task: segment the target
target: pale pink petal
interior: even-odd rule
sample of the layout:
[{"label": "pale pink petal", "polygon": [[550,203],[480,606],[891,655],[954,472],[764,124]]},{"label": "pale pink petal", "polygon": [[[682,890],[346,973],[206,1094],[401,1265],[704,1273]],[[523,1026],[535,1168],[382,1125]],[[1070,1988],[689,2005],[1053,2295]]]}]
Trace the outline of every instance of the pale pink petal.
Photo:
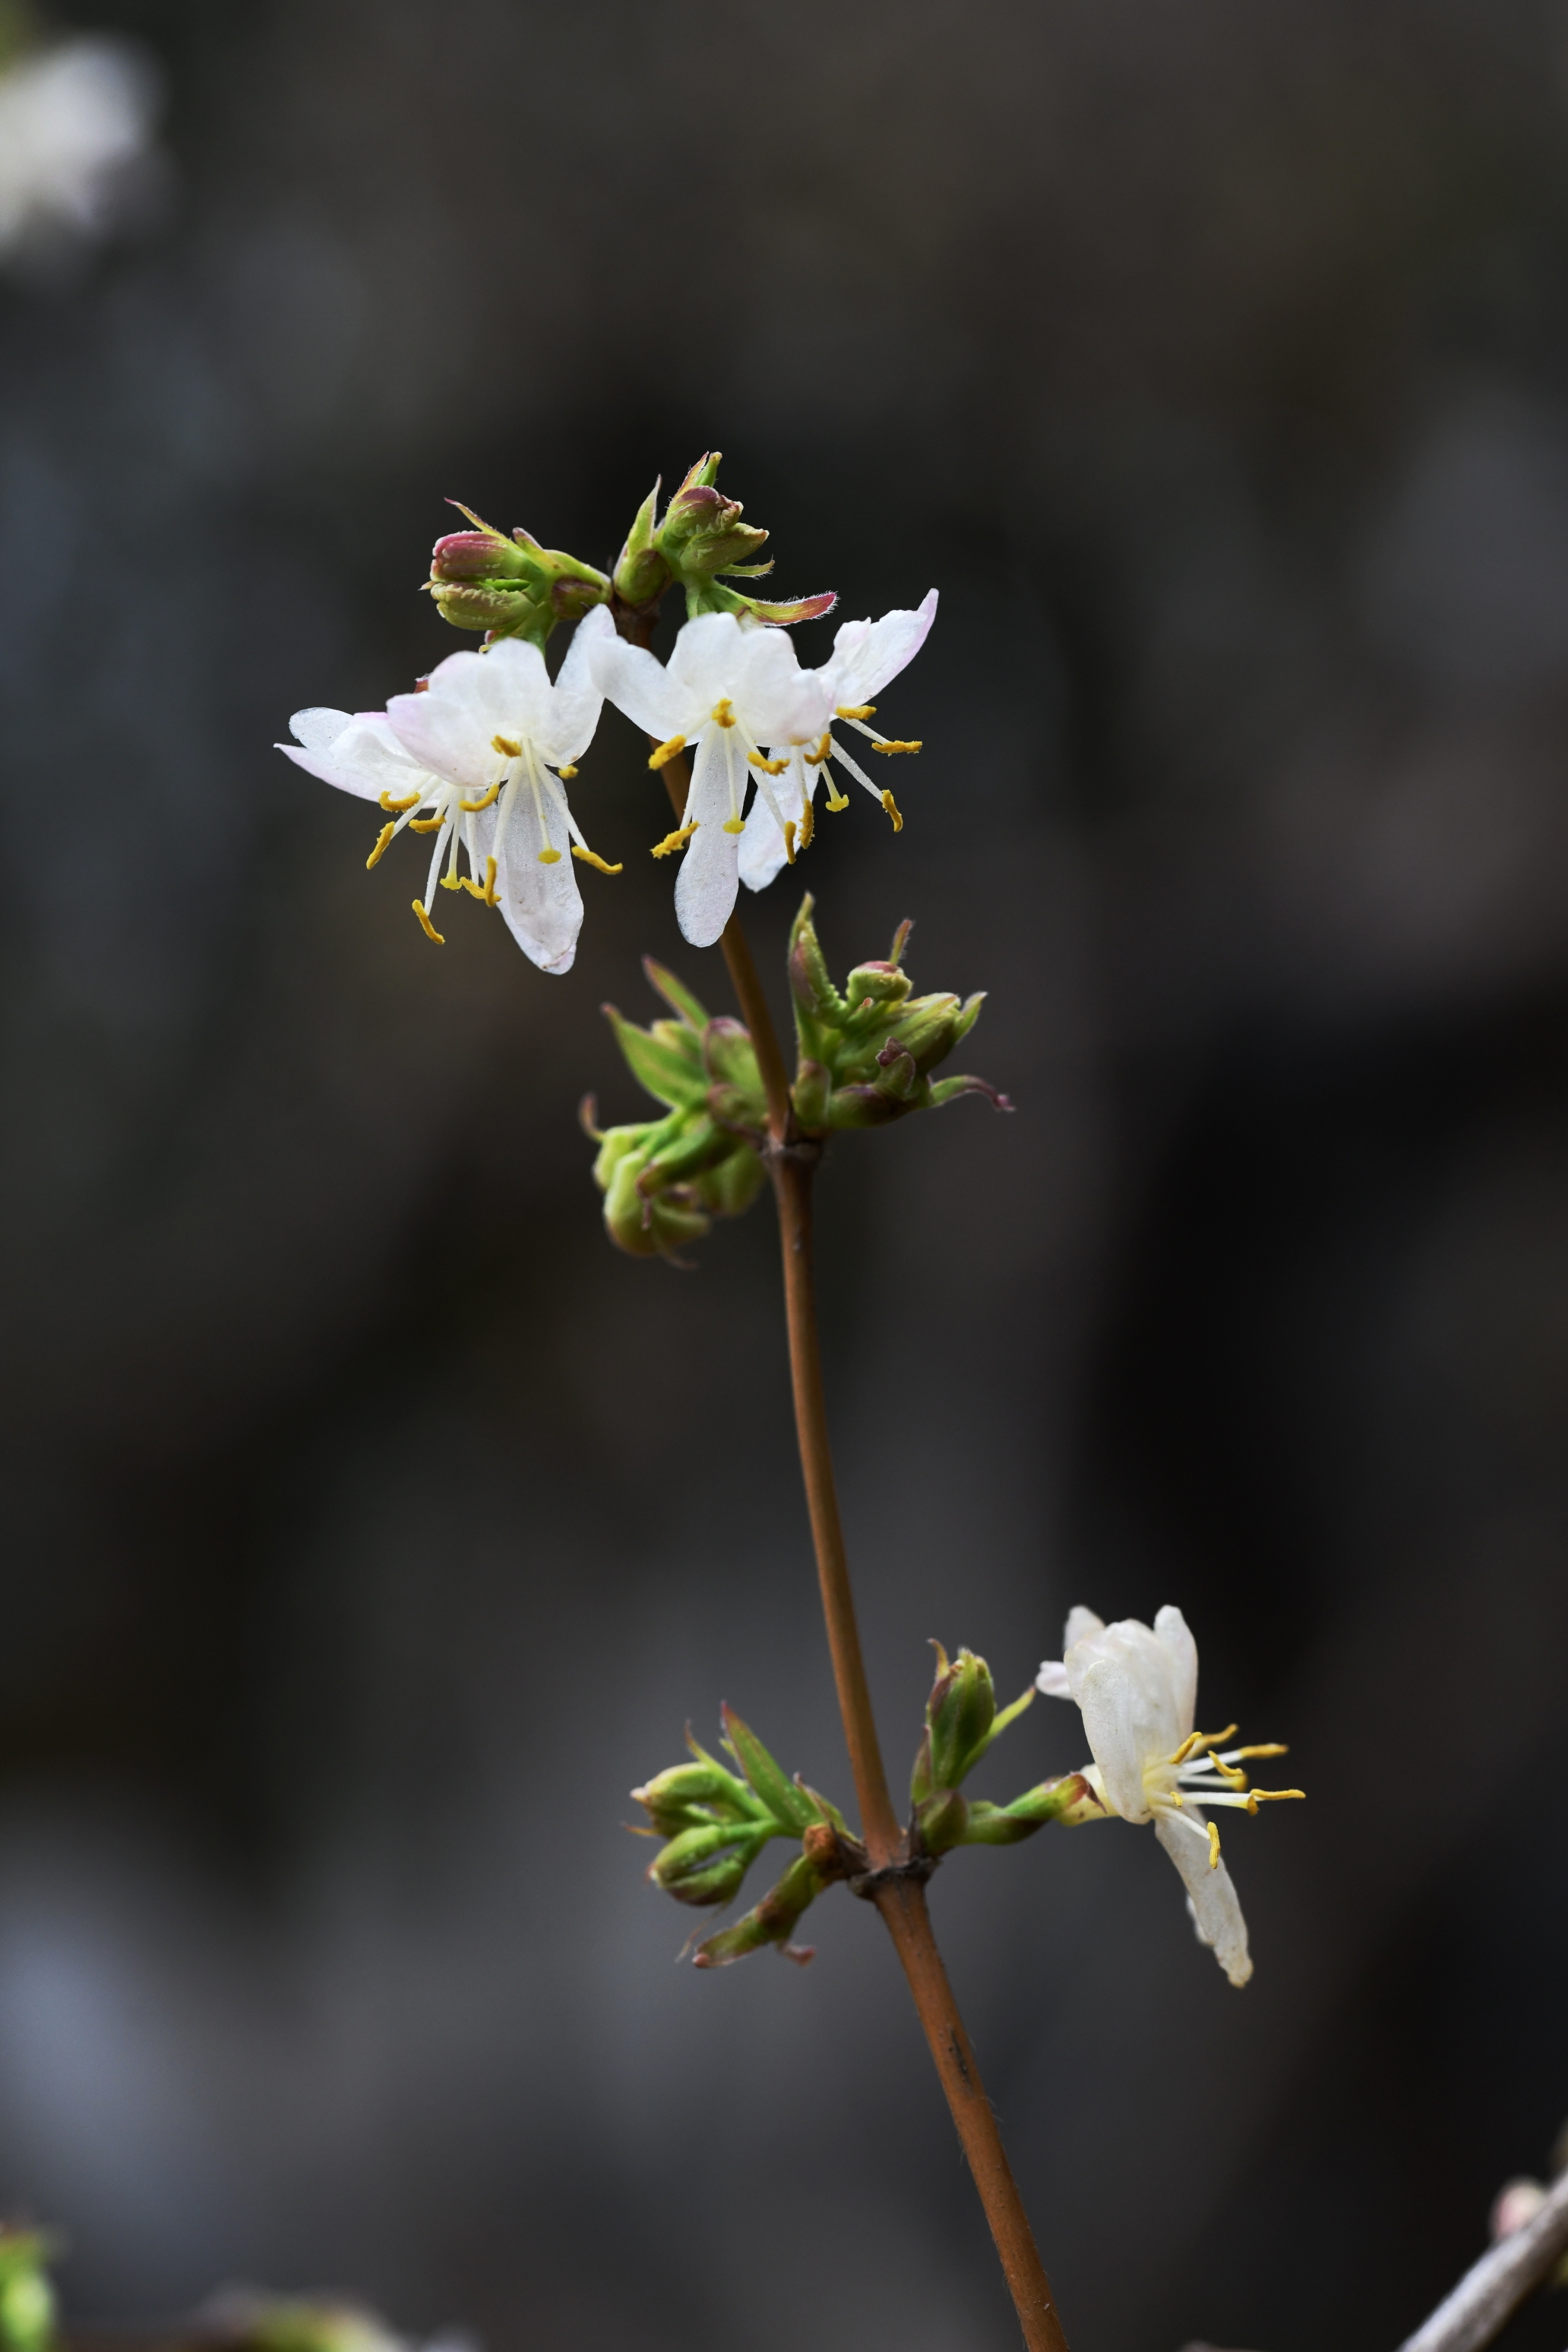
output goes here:
[{"label": "pale pink petal", "polygon": [[[1199,1941],[1213,1948],[1232,1986],[1245,1986],[1253,1972],[1246,1926],[1235,1889],[1224,1860],[1211,1867],[1206,1845],[1177,1822],[1163,1816],[1155,1818],[1156,1835],[1180,1873],[1187,1890],[1190,1911]],[[1203,1825],[1202,1812],[1189,1803],[1185,1816]]]}]

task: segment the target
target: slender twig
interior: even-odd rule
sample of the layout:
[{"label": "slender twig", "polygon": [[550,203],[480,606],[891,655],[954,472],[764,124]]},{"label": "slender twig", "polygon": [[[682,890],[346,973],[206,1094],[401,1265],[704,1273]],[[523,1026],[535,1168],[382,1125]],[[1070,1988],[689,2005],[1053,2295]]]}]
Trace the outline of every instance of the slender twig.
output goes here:
[{"label": "slender twig", "polygon": [[1401,2347],[1401,2352],[1475,2352],[1493,2340],[1514,2312],[1544,2281],[1568,2247],[1568,2174],[1555,2183],[1535,2217],[1483,2254],[1442,2303]]},{"label": "slender twig", "polygon": [[[868,1891],[892,1938],[990,2226],[1029,2352],[1067,2352],[1066,2340],[1050,2287],[933,1934],[920,1874],[899,1868],[912,1858],[894,1810],[879,1743],[859,1636],[837,1491],[828,1432],[814,1283],[812,1201],[819,1145],[776,1139],[769,1159],[779,1212],[791,1370],[798,1443],[831,1657],[865,1842],[878,1883]],[[762,1067],[783,1061],[767,1007],[759,992],[752,1033]],[[724,935],[744,943],[737,914]]]}]

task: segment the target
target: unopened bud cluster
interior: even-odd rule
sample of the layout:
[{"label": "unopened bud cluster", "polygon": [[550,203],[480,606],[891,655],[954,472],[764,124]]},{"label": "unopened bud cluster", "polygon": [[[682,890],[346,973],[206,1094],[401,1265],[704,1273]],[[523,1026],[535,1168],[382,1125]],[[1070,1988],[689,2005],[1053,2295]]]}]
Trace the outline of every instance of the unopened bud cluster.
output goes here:
[{"label": "unopened bud cluster", "polygon": [[[771,1944],[803,1964],[814,1952],[790,1941],[803,1914],[831,1883],[847,1878],[859,1894],[871,1892],[877,1881],[867,1848],[833,1802],[783,1769],[750,1728],[726,1706],[723,1745],[737,1769],[731,1770],[687,1736],[692,1761],[670,1768],[631,1793],[649,1816],[647,1833],[665,1840],[647,1875],[679,1901],[697,1906],[720,1906],[734,1898],[763,1846],[778,1838],[798,1840],[800,1851],[768,1893],[734,1925],[698,1943],[692,1957],[699,1967],[721,1967]],[[952,1663],[937,1643],[938,1669],[911,1781],[911,1815],[902,1863],[923,1874],[954,1846],[1015,1844],[1054,1820],[1066,1825],[1105,1817],[1105,1808],[1079,1772],[1042,1783],[1005,1806],[963,1798],[960,1785],[997,1738],[1032,1703],[1033,1689],[999,1712],[987,1664],[965,1647]]]},{"label": "unopened bud cluster", "polygon": [[58,2305],[47,2265],[59,2249],[51,2235],[23,2224],[0,2221],[0,2352],[51,2352],[57,2341]]},{"label": "unopened bud cluster", "polygon": [[[663,1118],[599,1130],[592,1097],[584,1103],[584,1126],[600,1148],[595,1169],[611,1238],[633,1255],[669,1256],[707,1232],[715,1217],[742,1213],[763,1181],[768,1110],[754,1051],[742,1024],[710,1016],[690,991],[649,958],[644,971],[677,1016],[640,1029],[610,1006],[605,1008],[631,1075],[667,1109]],[[837,1129],[877,1127],[973,1093],[1005,1110],[1012,1106],[982,1078],[963,1074],[933,1083],[930,1073],[973,1027],[984,997],[916,996],[900,963],[911,926],[901,924],[888,958],[857,965],[840,991],[828,974],[806,897],[793,927],[788,952],[799,1057],[791,1097],[795,1138],[822,1139]]]},{"label": "unopened bud cluster", "polygon": [[766,1117],[755,1057],[747,1031],[732,1019],[710,1017],[694,995],[653,959],[644,959],[644,972],[677,1016],[639,1029],[609,1005],[604,1007],[627,1066],[644,1089],[667,1107],[665,1118],[599,1130],[593,1097],[582,1106],[584,1128],[600,1147],[593,1175],[605,1195],[605,1218],[613,1241],[632,1255],[668,1256],[707,1233],[714,1217],[740,1215],[760,1190],[765,1171],[756,1146]]}]

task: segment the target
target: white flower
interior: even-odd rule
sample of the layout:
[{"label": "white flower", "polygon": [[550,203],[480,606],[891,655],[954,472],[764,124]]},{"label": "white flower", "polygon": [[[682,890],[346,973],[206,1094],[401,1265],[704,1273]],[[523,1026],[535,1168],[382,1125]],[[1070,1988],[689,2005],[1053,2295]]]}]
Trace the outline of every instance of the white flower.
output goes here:
[{"label": "white flower", "polygon": [[0,74],[0,257],[53,231],[91,237],[109,225],[118,184],[148,149],[153,109],[153,77],[135,52],[112,39],[83,38],[20,60]]},{"label": "white flower", "polygon": [[1152,1628],[1132,1619],[1108,1625],[1081,1605],[1067,1619],[1063,1660],[1043,1664],[1037,1682],[1040,1691],[1078,1703],[1095,1764],[1088,1776],[1110,1810],[1131,1822],[1150,1822],[1184,1879],[1198,1938],[1213,1948],[1232,1985],[1244,1985],[1252,1973],[1245,1922],[1220,1851],[1217,1827],[1205,1820],[1199,1805],[1239,1807],[1255,1813],[1259,1802],[1303,1796],[1303,1791],[1249,1790],[1241,1759],[1286,1753],[1279,1744],[1224,1748],[1237,1727],[1210,1736],[1194,1731],[1198,1654],[1180,1610],[1161,1608]]},{"label": "white flower", "polygon": [[412,906],[428,937],[442,943],[432,919],[435,887],[468,893],[500,910],[526,954],[545,971],[563,974],[573,963],[584,910],[571,859],[618,873],[589,849],[563,790],[595,730],[603,699],[591,677],[595,645],[614,627],[602,606],[579,624],[556,682],[552,683],[540,648],[517,638],[503,639],[483,653],[460,651],[437,665],[424,691],[393,698],[384,713],[300,712],[289,724],[302,749],[279,745],[299,765],[339,788],[376,801],[388,817],[366,865],[374,866],[403,827],[435,835],[425,896]]},{"label": "white flower", "polygon": [[656,856],[684,848],[674,897],[681,933],[695,946],[710,946],[719,940],[735,903],[748,778],[755,780],[762,803],[782,831],[784,821],[773,785],[788,759],[764,755],[763,742],[810,745],[821,735],[831,709],[824,673],[802,672],[792,643],[782,628],[748,624],[731,614],[705,614],[684,624],[666,667],[645,650],[605,637],[595,647],[595,675],[603,693],[659,744],[648,764],[660,767],[689,744],[696,747],[680,827],[655,847]]},{"label": "white flower", "polygon": [[[878,784],[840,745],[829,725],[814,740],[769,741],[769,751],[786,761],[767,804],[760,804],[748,826],[740,858],[740,877],[754,890],[765,887],[797,850],[810,845],[815,822],[814,797],[818,781],[826,778],[828,809],[838,813],[850,804],[828,770],[834,759],[882,805],[898,831],[903,824],[891,792]],[[882,756],[919,751],[920,742],[889,740],[869,725],[875,698],[909,665],[924,643],[935,616],[938,593],[932,589],[917,610],[895,609],[879,619],[847,622],[837,632],[833,654],[816,676],[830,717],[864,736]]]}]

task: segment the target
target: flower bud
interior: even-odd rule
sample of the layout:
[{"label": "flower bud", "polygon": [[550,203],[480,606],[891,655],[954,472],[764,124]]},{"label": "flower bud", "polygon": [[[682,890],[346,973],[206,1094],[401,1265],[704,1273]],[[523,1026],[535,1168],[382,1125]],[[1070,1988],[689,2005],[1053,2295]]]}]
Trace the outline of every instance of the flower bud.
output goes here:
[{"label": "flower bud", "polygon": [[616,593],[623,603],[636,610],[656,605],[671,582],[669,567],[655,545],[655,519],[659,485],[658,481],[639,509],[615,567],[613,578]]},{"label": "flower bud", "polygon": [[942,1645],[935,1643],[939,1672],[926,1707],[932,1784],[936,1790],[957,1788],[988,1743],[996,1713],[994,1688],[987,1664],[964,1646],[951,1664]]},{"label": "flower bud", "polygon": [[660,520],[657,514],[658,483],[638,510],[614,569],[613,590],[622,605],[645,619],[669,586],[679,583],[685,591],[689,618],[706,613],[731,613],[766,623],[784,624],[820,616],[832,609],[837,598],[830,593],[784,603],[767,603],[725,585],[718,575],[750,576],[770,572],[772,562],[752,562],[768,537],[767,532],[742,521],[742,507],[715,488],[721,453],[706,453],[683,478]]},{"label": "flower bud", "polygon": [[649,1877],[676,1899],[700,1907],[728,1902],[738,1890],[766,1833],[746,1832],[729,1822],[697,1823],[677,1833],[666,1843],[649,1868]]},{"label": "flower bud", "polygon": [[449,534],[436,541],[428,588],[444,618],[457,627],[486,630],[493,636],[520,635],[542,646],[558,620],[574,620],[612,593],[606,576],[560,551],[545,549],[521,528],[510,539],[456,501],[452,501],[474,526],[469,531]]},{"label": "flower bud", "polygon": [[747,1786],[710,1758],[671,1768],[630,1793],[647,1811],[653,1827],[667,1837],[690,1827],[699,1817],[693,1808],[704,1807],[731,1821],[751,1820],[755,1812]]}]

